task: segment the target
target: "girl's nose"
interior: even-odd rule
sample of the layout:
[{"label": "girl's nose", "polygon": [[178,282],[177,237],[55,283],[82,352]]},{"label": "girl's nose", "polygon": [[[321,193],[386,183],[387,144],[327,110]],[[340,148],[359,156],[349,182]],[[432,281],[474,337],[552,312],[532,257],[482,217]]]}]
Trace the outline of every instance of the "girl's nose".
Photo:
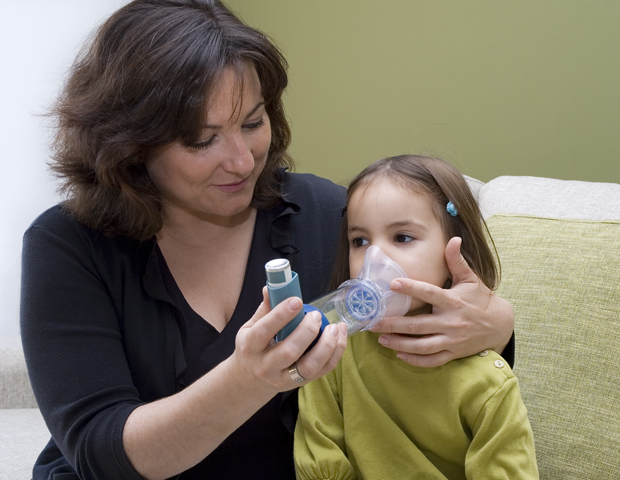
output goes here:
[{"label": "girl's nose", "polygon": [[378,240],[378,241],[373,242],[372,245],[378,247],[386,256],[390,246],[390,243],[387,241]]}]

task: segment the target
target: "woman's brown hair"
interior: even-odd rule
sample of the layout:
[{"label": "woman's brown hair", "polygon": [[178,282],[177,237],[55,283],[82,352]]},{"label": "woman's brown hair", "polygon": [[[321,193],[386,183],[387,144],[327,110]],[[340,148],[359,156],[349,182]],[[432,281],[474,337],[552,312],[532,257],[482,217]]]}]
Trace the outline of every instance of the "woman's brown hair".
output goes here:
[{"label": "woman's brown hair", "polygon": [[81,222],[107,235],[122,235],[142,240],[150,238],[162,227],[161,196],[147,174],[145,163],[155,149],[175,141],[191,146],[199,140],[209,94],[225,68],[233,67],[240,75],[244,65],[249,62],[257,72],[271,125],[272,135],[267,162],[255,188],[252,206],[266,209],[278,202],[277,169],[294,166],[286,151],[290,143],[290,130],[283,110],[282,93],[287,84],[286,60],[265,35],[246,25],[217,0],[135,0],[113,14],[98,30],[76,59],[64,88],[51,113],[57,121],[51,168],[63,181],[61,190],[69,196],[64,206]]},{"label": "woman's brown hair", "polygon": [[[371,187],[373,182],[379,178],[389,178],[398,185],[416,194],[426,194],[432,201],[434,214],[441,224],[446,240],[456,236],[462,238],[461,253],[474,273],[479,277],[486,286],[493,290],[498,287],[500,276],[500,268],[487,242],[487,237],[493,243],[476,201],[462,174],[452,165],[442,159],[412,155],[403,155],[381,159],[367,167],[353,179],[348,188],[347,205],[354,192],[361,188]],[[344,207],[339,246],[330,287],[332,291],[350,277],[349,266],[349,249],[347,211]],[[459,212],[456,216],[451,216],[445,209],[450,200]]]}]

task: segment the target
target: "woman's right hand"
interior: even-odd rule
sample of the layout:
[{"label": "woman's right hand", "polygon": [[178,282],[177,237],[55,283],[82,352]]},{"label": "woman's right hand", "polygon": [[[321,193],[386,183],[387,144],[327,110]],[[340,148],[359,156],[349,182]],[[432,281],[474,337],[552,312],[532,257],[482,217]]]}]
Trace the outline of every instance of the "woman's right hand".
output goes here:
[{"label": "woman's right hand", "polygon": [[236,348],[232,355],[208,373],[177,394],[138,407],[128,416],[123,433],[123,441],[126,453],[135,469],[146,479],[162,479],[172,477],[198,463],[278,392],[290,390],[298,386],[289,373],[289,369],[296,361],[299,374],[309,381],[320,377],[335,367],[346,348],[346,325],[328,325],[317,343],[308,353],[303,354],[318,334],[320,323],[317,312],[307,314],[297,328],[283,341],[277,343],[273,340],[277,332],[293,318],[302,307],[300,298],[289,298],[271,310],[266,287],[263,291],[263,301],[253,316],[239,331],[236,338]]},{"label": "woman's right hand", "polygon": [[231,360],[237,363],[240,374],[237,378],[244,381],[257,381],[265,387],[281,391],[290,390],[300,385],[294,381],[289,373],[289,369],[295,362],[298,374],[308,381],[321,377],[336,366],[342,355],[347,343],[346,324],[328,325],[317,343],[309,352],[303,354],[319,333],[321,322],[320,314],[316,312],[308,313],[294,331],[283,341],[276,343],[274,339],[276,333],[290,321],[302,308],[302,301],[297,297],[288,298],[271,310],[267,289],[263,288],[263,301],[253,316],[239,331],[236,338],[236,348]]}]

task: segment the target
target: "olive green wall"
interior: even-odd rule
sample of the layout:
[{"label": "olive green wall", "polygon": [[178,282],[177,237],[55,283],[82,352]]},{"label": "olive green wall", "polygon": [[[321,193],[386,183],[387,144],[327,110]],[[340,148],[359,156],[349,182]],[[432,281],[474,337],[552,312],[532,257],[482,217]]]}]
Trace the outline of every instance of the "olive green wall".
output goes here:
[{"label": "olive green wall", "polygon": [[403,153],[420,153],[441,156],[455,164],[465,173],[485,181],[499,175],[526,175],[620,183],[620,3],[616,0],[466,0],[227,0],[227,4],[247,22],[270,36],[289,60],[290,85],[284,99],[293,130],[292,152],[300,171],[309,171],[343,183],[365,166],[378,158]]}]

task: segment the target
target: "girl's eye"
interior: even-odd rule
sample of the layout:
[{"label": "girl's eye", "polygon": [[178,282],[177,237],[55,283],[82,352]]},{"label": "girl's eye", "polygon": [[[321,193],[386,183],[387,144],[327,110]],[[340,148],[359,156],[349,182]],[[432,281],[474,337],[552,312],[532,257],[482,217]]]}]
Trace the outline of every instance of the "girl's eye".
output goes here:
[{"label": "girl's eye", "polygon": [[398,243],[409,243],[416,239],[413,236],[405,234],[398,234],[397,236],[396,234],[395,241]]},{"label": "girl's eye", "polygon": [[261,117],[261,119],[259,121],[252,123],[245,124],[243,127],[248,130],[255,130],[261,127],[265,124],[265,121],[263,117]]},{"label": "girl's eye", "polygon": [[360,248],[365,246],[369,244],[368,240],[364,238],[358,237],[359,238],[355,238],[350,241],[351,245],[355,248]]}]

